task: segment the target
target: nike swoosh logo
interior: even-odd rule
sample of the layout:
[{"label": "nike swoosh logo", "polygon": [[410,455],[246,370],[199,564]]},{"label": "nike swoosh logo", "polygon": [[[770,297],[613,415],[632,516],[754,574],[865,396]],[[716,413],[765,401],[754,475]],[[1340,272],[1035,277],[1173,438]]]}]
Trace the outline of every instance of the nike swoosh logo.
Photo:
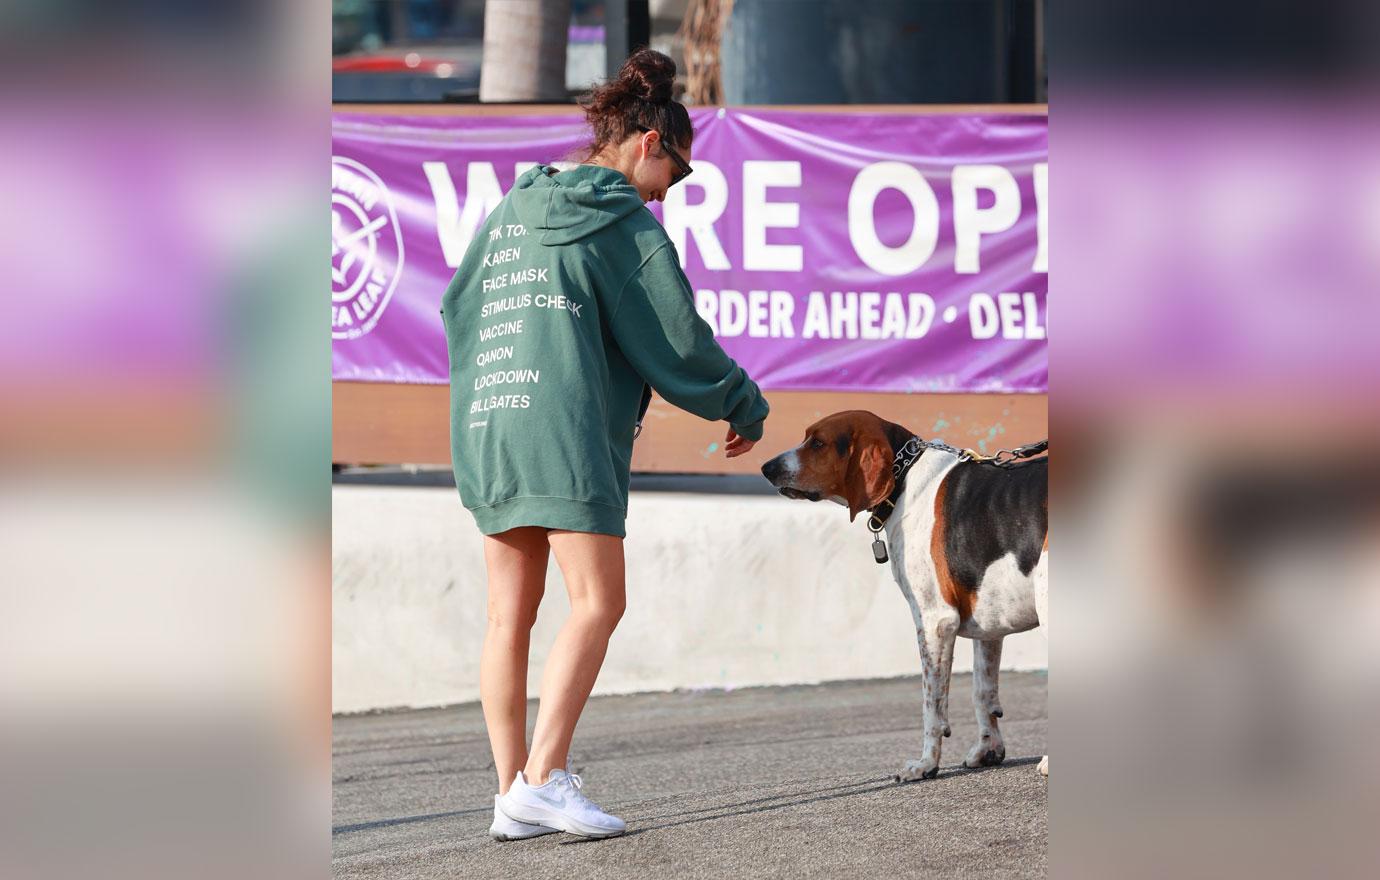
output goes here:
[{"label": "nike swoosh logo", "polygon": [[544,795],[539,795],[540,799],[544,801],[553,807],[562,808],[566,805],[566,800],[565,795],[561,794],[553,797]]}]

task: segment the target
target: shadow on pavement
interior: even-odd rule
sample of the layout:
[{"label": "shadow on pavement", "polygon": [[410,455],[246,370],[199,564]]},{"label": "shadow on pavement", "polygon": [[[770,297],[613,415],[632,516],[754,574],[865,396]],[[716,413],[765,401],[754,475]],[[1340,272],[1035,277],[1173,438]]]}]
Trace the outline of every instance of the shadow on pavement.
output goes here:
[{"label": "shadow on pavement", "polygon": [[332,836],[354,832],[454,817],[490,812],[492,808],[478,808],[473,809],[438,813],[391,819],[341,826],[332,827]]},{"label": "shadow on pavement", "polygon": [[[688,812],[706,812],[710,810],[722,811],[703,816],[641,827],[622,836],[631,837],[647,832],[708,821],[766,812],[870,793],[898,786],[894,780],[883,778],[866,780],[859,783],[807,792],[758,799],[741,803]],[[562,841],[561,845],[597,842],[590,839]],[[746,809],[739,808],[776,800],[783,802]],[[684,813],[652,818],[670,818]],[[816,797],[807,796],[813,794],[821,795]]]},{"label": "shadow on pavement", "polygon": [[[646,822],[704,813],[708,815],[640,827],[620,836],[631,837],[647,832],[715,820],[772,811],[877,792],[890,788],[917,785],[920,781],[901,783],[893,775],[811,791],[766,797],[742,802],[650,817]],[[937,780],[924,780],[932,785],[944,779],[1016,767],[1038,764],[1041,757],[1008,758],[1002,765],[978,768],[966,768],[960,764],[943,768],[945,774]],[[559,843],[566,846],[586,843],[602,842],[602,839],[573,838]]]}]

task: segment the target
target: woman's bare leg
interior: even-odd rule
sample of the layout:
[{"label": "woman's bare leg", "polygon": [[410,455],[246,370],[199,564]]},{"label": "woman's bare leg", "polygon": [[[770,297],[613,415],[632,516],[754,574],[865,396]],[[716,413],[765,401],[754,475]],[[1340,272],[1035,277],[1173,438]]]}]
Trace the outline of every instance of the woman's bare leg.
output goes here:
[{"label": "woman's bare leg", "polygon": [[530,635],[543,594],[549,551],[545,528],[522,527],[484,538],[485,559],[488,578],[488,623],[481,660],[480,675],[481,701],[498,777],[500,793],[506,793],[516,774],[527,763],[526,732],[526,692]]},{"label": "woman's bare leg", "polygon": [[543,784],[551,770],[566,767],[573,733],[605,657],[608,642],[625,609],[625,574],[622,538],[582,532],[552,531],[547,537],[564,577],[571,603],[571,616],[559,633],[547,661],[542,680],[540,706],[531,749],[524,772],[529,784]]}]

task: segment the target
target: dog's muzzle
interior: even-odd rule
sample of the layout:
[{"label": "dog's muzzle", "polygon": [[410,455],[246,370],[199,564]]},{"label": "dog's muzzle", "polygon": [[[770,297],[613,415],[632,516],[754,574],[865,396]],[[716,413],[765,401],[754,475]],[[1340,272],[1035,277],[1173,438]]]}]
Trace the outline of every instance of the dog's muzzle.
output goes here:
[{"label": "dog's muzzle", "polygon": [[763,475],[773,486],[777,487],[780,494],[787,498],[814,501],[818,501],[822,497],[819,492],[805,491],[788,485],[784,486],[780,483],[788,476],[783,461],[785,454],[765,462],[761,469]]}]

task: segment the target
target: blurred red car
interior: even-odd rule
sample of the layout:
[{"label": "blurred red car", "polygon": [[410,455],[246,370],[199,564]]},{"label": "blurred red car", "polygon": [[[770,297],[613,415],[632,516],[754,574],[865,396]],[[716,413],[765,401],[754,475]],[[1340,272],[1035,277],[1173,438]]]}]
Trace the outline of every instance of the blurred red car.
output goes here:
[{"label": "blurred red car", "polygon": [[390,47],[378,52],[359,52],[334,57],[332,61],[333,102],[422,102],[474,100],[479,89],[481,44],[471,45],[455,44],[433,47]]}]

